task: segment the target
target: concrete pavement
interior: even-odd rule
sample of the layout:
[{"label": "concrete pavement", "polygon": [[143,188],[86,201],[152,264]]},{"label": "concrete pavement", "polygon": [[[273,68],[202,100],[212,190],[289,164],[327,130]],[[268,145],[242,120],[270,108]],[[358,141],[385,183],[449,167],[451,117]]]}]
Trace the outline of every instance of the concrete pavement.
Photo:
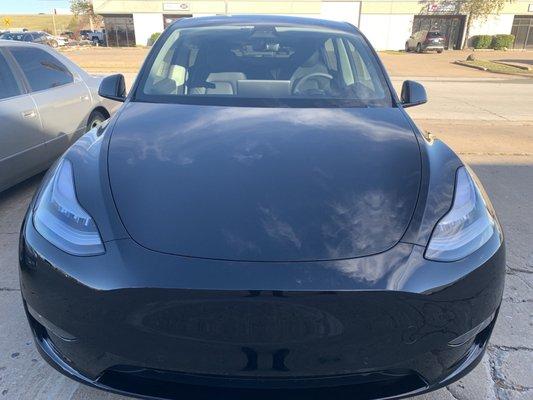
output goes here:
[{"label": "concrete pavement", "polygon": [[393,85],[400,96],[402,82],[408,78],[420,82],[425,86],[429,101],[426,105],[415,107],[408,109],[411,116],[416,119],[436,119],[450,121],[464,120],[475,121],[505,121],[520,122],[533,120],[533,79],[508,76],[502,76],[495,78],[450,78],[428,77],[393,77]]},{"label": "concrete pavement", "polygon": [[[508,254],[505,296],[489,350],[482,363],[468,376],[447,388],[415,399],[420,400],[482,400],[489,399],[520,400],[533,399],[533,306],[533,159],[533,87],[528,80],[504,77],[495,79],[449,79],[419,78],[427,87],[430,101],[427,105],[408,109],[419,126],[429,130],[448,143],[472,166],[484,184],[498,212],[506,234]],[[46,364],[35,350],[22,308],[18,283],[17,260],[18,233],[23,215],[41,177],[36,177],[0,194],[0,335],[0,399],[42,400],[47,399],[120,399],[124,397],[107,394],[82,386],[62,376]],[[403,79],[394,79],[396,86],[401,84]]]}]

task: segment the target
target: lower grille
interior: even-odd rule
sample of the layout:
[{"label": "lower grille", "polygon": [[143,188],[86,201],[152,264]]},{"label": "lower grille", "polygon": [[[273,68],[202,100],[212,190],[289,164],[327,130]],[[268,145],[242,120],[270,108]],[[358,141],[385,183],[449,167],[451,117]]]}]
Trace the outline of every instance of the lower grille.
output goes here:
[{"label": "lower grille", "polygon": [[[183,374],[173,372],[124,366],[118,366],[108,370],[98,379],[98,383],[117,390],[149,396],[161,397],[169,399],[188,398],[212,400],[212,398],[238,400],[289,399],[293,400],[344,399],[373,399],[406,394],[420,390],[426,387],[426,383],[418,374],[408,371],[377,372],[373,373],[342,376],[333,378],[269,379],[229,378],[199,375]],[[336,386],[331,387],[327,384]]]}]

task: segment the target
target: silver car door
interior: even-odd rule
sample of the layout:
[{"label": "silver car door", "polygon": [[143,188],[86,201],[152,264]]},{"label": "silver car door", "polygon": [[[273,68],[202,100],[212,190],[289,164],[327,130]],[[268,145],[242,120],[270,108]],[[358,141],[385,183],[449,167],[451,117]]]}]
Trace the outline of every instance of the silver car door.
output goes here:
[{"label": "silver car door", "polygon": [[31,97],[26,91],[21,81],[17,78],[18,74],[10,60],[0,49],[0,191],[5,189],[39,172],[47,167],[47,158],[44,149],[44,141],[39,114],[36,106]]},{"label": "silver car door", "polygon": [[88,117],[91,110],[91,98],[87,87],[79,76],[68,69],[68,67],[52,54],[52,50],[48,51],[33,46],[12,48],[11,52],[21,68],[31,89],[31,95],[37,105],[41,117],[47,150],[51,159],[55,159],[61,154],[80,136],[85,132]]}]

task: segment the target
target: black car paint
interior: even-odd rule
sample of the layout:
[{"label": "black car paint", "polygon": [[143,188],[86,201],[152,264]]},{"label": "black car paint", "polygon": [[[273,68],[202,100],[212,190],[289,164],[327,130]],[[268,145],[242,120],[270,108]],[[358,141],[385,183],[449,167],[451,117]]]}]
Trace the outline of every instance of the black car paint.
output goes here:
[{"label": "black car paint", "polygon": [[122,74],[113,74],[103,78],[99,88],[99,95],[105,98],[121,102],[124,102],[126,98],[126,88],[125,79]]},{"label": "black car paint", "polygon": [[[106,242],[106,255],[95,257],[69,257],[41,238],[27,219],[22,240],[21,278],[23,298],[33,308],[32,327],[37,330],[46,327],[46,334],[38,337],[87,383],[114,390],[123,388],[107,377],[112,370],[124,366],[177,372],[178,377],[167,383],[205,383],[216,386],[292,388],[298,386],[351,385],[370,372],[380,374],[416,373],[424,384],[415,390],[434,389],[472,368],[481,358],[486,342],[479,343],[472,337],[465,345],[450,347],[449,342],[480,324],[496,312],[500,304],[504,279],[504,249],[497,235],[467,260],[446,264],[424,260],[422,246],[402,244],[387,252],[375,256],[341,261],[272,264],[220,261],[189,258],[147,251],[129,239]],[[273,362],[275,354],[281,354],[283,368]],[[189,386],[178,385],[172,399]],[[154,394],[162,389],[152,383]],[[399,386],[393,394],[404,394]],[[43,318],[38,324],[33,318]]]},{"label": "black car paint", "polygon": [[[493,327],[503,292],[505,261],[503,238],[499,229],[487,243],[464,260],[446,263],[425,260],[424,251],[435,224],[452,206],[455,172],[463,163],[444,143],[423,136],[400,106],[396,110],[410,126],[420,152],[419,194],[407,228],[397,245],[371,256],[327,261],[262,262],[217,260],[168,254],[143,248],[129,236],[115,205],[108,167],[113,134],[128,103],[109,124],[81,138],[65,155],[74,165],[76,191],[81,204],[97,222],[107,253],[94,257],[73,257],[52,246],[34,230],[32,222],[33,201],[22,226],[20,248],[21,290],[39,350],[50,363],[68,376],[98,388],[150,398],[183,398],[184,393],[196,398],[239,398],[239,390],[198,392],[200,385],[279,389],[245,392],[244,398],[298,397],[295,387],[315,387],[304,396],[353,398],[354,390],[364,398],[397,397],[433,390],[461,377],[479,363]],[[490,319],[489,326],[460,346],[450,346],[451,341]],[[419,384],[411,386],[390,377],[416,377]],[[329,385],[344,385],[342,391],[315,389]]]},{"label": "black car paint", "polygon": [[[110,184],[120,217],[130,236],[145,248],[166,253],[215,259],[254,261],[310,261],[359,257],[378,253],[393,247],[403,236],[416,205],[420,183],[420,154],[417,141],[406,118],[399,109],[388,108],[316,109],[292,109],[286,113],[274,108],[247,108],[137,103],[125,104],[111,137],[108,156]],[[389,226],[383,233],[382,226]]]}]

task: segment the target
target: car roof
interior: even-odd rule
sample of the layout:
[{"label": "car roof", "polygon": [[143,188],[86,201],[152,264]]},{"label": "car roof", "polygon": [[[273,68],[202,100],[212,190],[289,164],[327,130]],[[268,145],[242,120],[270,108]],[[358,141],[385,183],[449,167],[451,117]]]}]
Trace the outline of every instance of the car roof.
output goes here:
[{"label": "car roof", "polygon": [[21,35],[27,34],[42,33],[39,31],[7,31],[2,33],[3,34]]},{"label": "car roof", "polygon": [[266,24],[277,25],[285,25],[307,27],[316,27],[333,29],[350,33],[359,32],[358,28],[347,22],[341,22],[315,18],[309,17],[297,17],[291,16],[269,15],[260,14],[261,15],[222,15],[187,18],[181,18],[174,22],[171,26],[178,26],[183,28],[188,27],[200,27],[220,25],[245,24],[254,25]]},{"label": "car roof", "polygon": [[42,49],[45,48],[50,47],[42,44],[29,42],[20,41],[12,40],[0,39],[0,47],[5,47],[14,46],[21,47],[19,46],[30,47],[34,47]]}]

